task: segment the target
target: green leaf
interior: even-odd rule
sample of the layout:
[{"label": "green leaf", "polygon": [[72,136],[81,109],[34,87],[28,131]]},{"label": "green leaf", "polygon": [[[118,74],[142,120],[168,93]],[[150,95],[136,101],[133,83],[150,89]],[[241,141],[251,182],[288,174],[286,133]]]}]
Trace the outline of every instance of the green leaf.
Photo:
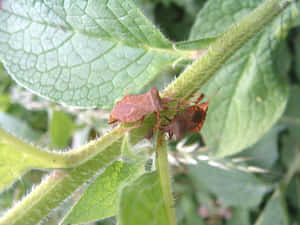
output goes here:
[{"label": "green leaf", "polygon": [[[295,175],[289,184],[286,192],[288,201],[291,205],[294,208],[295,212],[296,221],[300,221],[300,177]],[[293,224],[292,222],[291,224]]]},{"label": "green leaf", "polygon": [[268,225],[272,224],[273,225],[289,225],[288,219],[288,215],[284,197],[283,193],[278,189],[274,193],[271,198],[268,202],[259,218],[255,224],[256,225]]},{"label": "green leaf", "polygon": [[173,0],[175,4],[184,8],[184,9],[187,13],[188,14],[194,18],[199,11],[202,6],[205,2],[205,0]]},{"label": "green leaf", "polygon": [[257,206],[261,201],[264,195],[269,191],[269,187],[265,184],[259,180],[252,174],[236,170],[230,169],[226,170],[222,168],[209,165],[205,162],[199,161],[197,165],[188,167],[190,168],[191,175],[197,183],[204,186],[208,190],[216,195],[221,198],[225,205],[232,206],[239,206],[245,208],[249,208]]},{"label": "green leaf", "polygon": [[277,71],[278,71],[285,81],[289,78],[287,78],[288,73],[290,70],[292,62],[292,58],[290,50],[287,41],[285,41],[280,43],[279,43],[277,51],[274,51],[272,55],[273,55],[274,65],[275,66]]},{"label": "green leaf", "polygon": [[[270,27],[262,32],[236,52],[214,76],[200,90],[210,97],[218,88],[218,93],[213,99],[208,110],[208,115],[202,131],[207,144],[212,150],[216,156],[221,157],[239,152],[257,142],[273,125],[279,118],[283,112],[287,101],[288,92],[286,83],[282,82],[279,71],[276,71],[272,56],[277,47],[280,42],[280,28],[286,26],[286,21],[288,21],[289,13],[289,9],[284,12],[284,17],[277,18]],[[238,5],[236,0],[230,0],[226,1],[209,1],[202,12],[199,15],[198,19],[202,21],[201,26],[196,32],[197,25],[194,26],[195,31],[191,33],[193,38],[202,38],[213,35],[217,35],[233,22],[249,11],[253,7],[255,7],[260,1],[239,1]],[[220,7],[220,4],[224,5],[225,11],[216,11],[214,18],[208,13],[215,7]],[[208,26],[212,31],[208,33]],[[200,30],[203,32],[200,37]]]},{"label": "green leaf", "polygon": [[225,0],[227,1],[219,0],[208,0],[201,11],[198,14],[195,22],[191,30],[190,39],[207,38],[214,37],[218,36],[230,27],[234,23],[240,20],[241,18],[249,13],[259,5],[264,0]]},{"label": "green leaf", "polygon": [[205,224],[203,220],[200,216],[198,212],[198,206],[197,206],[193,197],[186,194],[183,195],[185,196],[180,197],[180,201],[178,203],[178,208],[176,207],[177,210],[176,215],[178,218],[178,215],[183,214],[183,217],[184,215],[182,222],[179,224],[190,225],[196,224],[199,225],[203,225]]},{"label": "green leaf", "polygon": [[293,85],[290,91],[290,95],[285,113],[285,114],[282,121],[286,123],[288,126],[289,132],[291,136],[292,137],[296,140],[294,141],[299,141],[300,139],[300,107],[299,103],[300,93],[300,86],[297,85]]},{"label": "green leaf", "polygon": [[[299,80],[300,80],[300,67],[299,63],[300,59],[300,44],[299,46],[300,40],[300,33],[298,33],[298,34],[295,41],[294,45],[296,49],[295,50],[295,59],[294,57],[295,61],[294,65],[296,73],[296,74]],[[300,22],[300,16],[299,18],[299,24]]]},{"label": "green leaf", "polygon": [[10,99],[9,95],[2,95],[4,94],[0,95],[0,111],[5,111],[9,108],[10,104]]},{"label": "green leaf", "polygon": [[241,208],[237,208],[233,210],[232,214],[232,218],[228,220],[226,224],[229,225],[250,225],[250,215],[248,210]]},{"label": "green leaf", "polygon": [[124,187],[121,193],[120,197],[118,215],[118,220],[120,225],[126,225],[141,224],[145,225],[149,224],[154,225],[168,225],[168,221],[166,209],[163,200],[159,177],[157,172],[153,172],[144,175],[139,178],[131,184]]},{"label": "green leaf", "polygon": [[154,22],[155,20],[154,10],[155,10],[156,3],[151,1],[145,0],[133,0],[134,3],[140,8],[143,13],[150,21]]},{"label": "green leaf", "polygon": [[286,169],[290,168],[290,167],[297,156],[299,149],[298,149],[296,141],[289,135],[286,134],[281,137],[280,141],[282,148],[281,146],[280,156],[281,162],[285,167]]},{"label": "green leaf", "polygon": [[255,166],[266,169],[270,169],[274,164],[278,158],[279,157],[278,148],[278,136],[281,131],[282,131],[283,127],[278,125],[268,131],[268,133],[263,136],[258,142],[249,148],[234,157],[240,157],[247,158],[251,159],[247,162],[252,166]]},{"label": "green leaf", "polygon": [[129,182],[135,178],[143,172],[143,163],[126,163],[118,161],[106,168],[102,174],[96,178],[94,182],[90,184],[74,207],[61,224],[75,224],[86,223],[115,215],[117,202],[116,201],[118,194],[119,188],[123,185]]},{"label": "green leaf", "polygon": [[62,111],[53,111],[49,129],[50,130],[50,134],[52,145],[55,148],[63,148],[67,146],[75,128],[75,126],[73,122],[69,116],[65,113]]},{"label": "green leaf", "polygon": [[141,13],[131,0],[113,0],[107,1],[87,0],[64,0],[43,1],[21,0],[23,1],[4,0],[2,9],[0,9],[0,57],[9,73],[19,84],[40,95],[60,103],[74,106],[87,107],[111,107],[117,99],[121,97],[128,86],[133,85],[130,91],[136,92],[151,81],[161,69],[173,62],[179,56],[187,54],[173,51],[171,44]]}]

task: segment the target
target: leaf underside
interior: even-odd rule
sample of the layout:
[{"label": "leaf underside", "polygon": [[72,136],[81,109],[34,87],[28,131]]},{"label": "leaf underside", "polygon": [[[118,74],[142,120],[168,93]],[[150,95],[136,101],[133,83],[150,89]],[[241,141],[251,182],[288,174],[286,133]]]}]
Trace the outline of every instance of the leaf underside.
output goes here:
[{"label": "leaf underside", "polygon": [[144,16],[130,0],[89,1],[79,0],[72,1],[70,0],[38,1],[24,0],[18,1],[4,0],[2,9],[0,9],[0,57],[9,73],[19,84],[44,97],[63,104],[81,107],[96,107],[109,108],[113,106],[114,102],[124,94],[124,90],[129,86],[133,87],[130,91],[136,92],[153,80],[158,72],[177,58],[174,54],[170,53],[171,44],[162,35]]}]

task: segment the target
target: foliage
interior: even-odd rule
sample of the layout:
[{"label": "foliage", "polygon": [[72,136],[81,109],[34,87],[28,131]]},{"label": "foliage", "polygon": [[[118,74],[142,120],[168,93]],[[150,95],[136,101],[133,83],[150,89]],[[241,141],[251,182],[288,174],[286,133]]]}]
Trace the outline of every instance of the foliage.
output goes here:
[{"label": "foliage", "polygon": [[[0,5],[0,145],[0,224],[80,224],[94,222],[98,224],[167,224],[171,225],[218,224],[278,224],[285,225],[299,221],[300,210],[299,195],[300,143],[299,139],[300,115],[299,101],[300,89],[299,49],[300,31],[300,3],[287,0],[121,0],[100,1],[94,0],[57,0],[49,1],[35,0],[1,0]],[[180,141],[163,141],[157,145],[160,134],[156,132],[151,140],[146,140],[156,122],[156,115],[147,115],[141,128],[130,130],[122,129],[136,124],[122,124],[112,129],[107,124],[109,112],[117,101],[123,97],[125,92],[138,94],[147,91],[155,85],[161,90],[161,96],[188,99],[200,91],[208,97],[218,90],[218,94],[211,100],[206,120],[201,133],[187,134]],[[174,116],[174,110],[167,110],[160,115]]]}]

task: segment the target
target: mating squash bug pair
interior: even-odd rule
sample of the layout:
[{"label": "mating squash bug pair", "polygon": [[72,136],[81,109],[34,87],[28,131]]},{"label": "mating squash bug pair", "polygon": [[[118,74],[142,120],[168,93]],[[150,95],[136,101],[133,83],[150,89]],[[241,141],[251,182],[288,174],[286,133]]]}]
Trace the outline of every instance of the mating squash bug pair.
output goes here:
[{"label": "mating squash bug pair", "polygon": [[[190,132],[199,132],[201,129],[205,121],[209,103],[211,98],[215,96],[216,93],[208,100],[200,104],[198,103],[204,98],[204,94],[202,94],[194,101],[188,101],[194,103],[194,105],[186,105],[181,103],[189,100],[185,100],[170,98],[161,98],[157,88],[153,87],[150,91],[144,94],[140,95],[125,95],[121,100],[117,102],[111,113],[109,125],[118,122],[122,123],[127,122],[135,122],[140,120],[140,123],[136,126],[131,127],[122,129],[131,129],[140,127],[142,124],[145,116],[152,113],[156,113],[157,119],[156,129],[158,128],[164,132],[168,133],[170,139],[175,133],[176,139],[181,138],[185,133]],[[166,117],[165,118],[170,122],[167,124],[161,126],[163,127],[159,127],[160,123],[160,119],[159,112],[165,110],[170,109],[167,104],[172,101],[177,101],[178,105],[176,111],[178,111],[172,120]],[[186,106],[181,114],[180,112],[180,106]]]}]

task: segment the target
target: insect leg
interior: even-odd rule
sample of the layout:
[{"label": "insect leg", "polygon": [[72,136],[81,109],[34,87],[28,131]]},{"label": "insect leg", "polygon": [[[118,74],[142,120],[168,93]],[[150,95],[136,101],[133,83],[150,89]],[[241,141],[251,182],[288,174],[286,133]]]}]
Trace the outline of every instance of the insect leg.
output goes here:
[{"label": "insect leg", "polygon": [[160,120],[159,112],[158,111],[154,113],[156,113],[157,121],[157,123],[155,127],[153,129],[155,130],[159,128]]},{"label": "insect leg", "polygon": [[122,128],[119,129],[118,132],[119,133],[125,130],[128,130],[129,131],[133,129],[141,127],[143,123],[144,119],[144,117],[141,118],[143,119],[141,119],[139,124],[135,126]]},{"label": "insect leg", "polygon": [[204,98],[204,94],[202,92],[199,97],[195,100],[195,104],[197,104]]},{"label": "insect leg", "polygon": [[108,124],[109,125],[113,124],[119,121],[117,120],[111,120],[113,121],[109,121]]}]

